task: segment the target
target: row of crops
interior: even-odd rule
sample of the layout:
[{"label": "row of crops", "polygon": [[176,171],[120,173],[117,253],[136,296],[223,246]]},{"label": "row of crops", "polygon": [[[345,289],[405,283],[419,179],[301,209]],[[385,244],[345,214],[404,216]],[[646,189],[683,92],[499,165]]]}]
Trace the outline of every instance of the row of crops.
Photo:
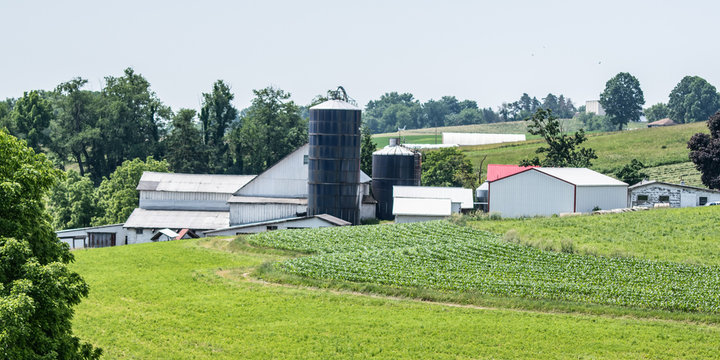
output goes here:
[{"label": "row of crops", "polygon": [[326,228],[321,229],[268,232],[251,236],[248,241],[256,245],[300,251],[310,254],[275,264],[283,272],[312,278],[374,283],[388,286],[429,288],[447,292],[467,291],[494,296],[506,296],[671,310],[711,312],[720,312],[720,267],[691,265],[626,258],[597,257],[544,251],[531,247],[504,242],[491,233],[440,221],[424,223]]}]

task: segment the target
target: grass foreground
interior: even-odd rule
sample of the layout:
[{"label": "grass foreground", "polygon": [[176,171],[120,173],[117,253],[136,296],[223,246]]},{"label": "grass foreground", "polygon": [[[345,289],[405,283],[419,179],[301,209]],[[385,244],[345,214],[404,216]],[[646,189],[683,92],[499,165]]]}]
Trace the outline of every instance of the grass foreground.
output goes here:
[{"label": "grass foreground", "polygon": [[720,356],[720,327],[714,324],[647,318],[472,307],[285,285],[267,284],[246,276],[264,263],[289,260],[296,254],[280,250],[260,248],[241,242],[214,239],[210,240],[187,240],[75,251],[77,262],[73,266],[91,285],[91,295],[77,307],[74,328],[77,335],[104,349],[106,358],[216,358],[220,359],[313,358],[424,358],[445,359],[498,358],[711,358]]}]

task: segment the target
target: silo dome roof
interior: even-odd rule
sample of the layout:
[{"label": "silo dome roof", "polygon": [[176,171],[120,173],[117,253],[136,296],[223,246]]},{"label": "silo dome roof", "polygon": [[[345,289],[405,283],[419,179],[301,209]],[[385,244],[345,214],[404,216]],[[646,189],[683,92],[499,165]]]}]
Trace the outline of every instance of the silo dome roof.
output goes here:
[{"label": "silo dome roof", "polygon": [[373,152],[373,155],[389,155],[410,156],[414,156],[414,152],[402,146],[387,146],[377,151]]},{"label": "silo dome roof", "polygon": [[340,100],[329,100],[314,106],[310,107],[311,110],[361,110],[360,108],[350,103]]}]

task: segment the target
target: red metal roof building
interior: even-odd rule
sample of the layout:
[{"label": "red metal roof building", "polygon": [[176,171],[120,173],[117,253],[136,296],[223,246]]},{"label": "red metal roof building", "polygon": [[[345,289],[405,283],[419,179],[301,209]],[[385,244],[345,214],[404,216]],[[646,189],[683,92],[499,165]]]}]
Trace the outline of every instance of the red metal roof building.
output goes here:
[{"label": "red metal roof building", "polygon": [[528,169],[536,167],[537,166],[521,166],[515,165],[493,164],[488,164],[487,171],[487,177],[486,181],[493,181],[509,176],[519,173]]}]

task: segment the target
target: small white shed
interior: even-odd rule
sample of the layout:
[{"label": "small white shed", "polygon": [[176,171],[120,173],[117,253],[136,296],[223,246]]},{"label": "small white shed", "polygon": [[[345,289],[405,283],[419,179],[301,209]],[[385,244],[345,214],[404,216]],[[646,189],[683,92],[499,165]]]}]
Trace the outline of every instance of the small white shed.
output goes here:
[{"label": "small white shed", "polygon": [[395,223],[405,223],[427,221],[443,219],[451,215],[452,211],[452,204],[451,199],[447,198],[441,199],[419,198],[394,198],[393,209],[393,214],[395,217]]},{"label": "small white shed", "polygon": [[710,202],[715,202],[720,201],[720,191],[680,184],[675,184],[657,181],[643,181],[629,187],[628,202],[628,206],[644,206],[651,207],[657,204],[662,203],[669,204],[670,207],[688,207],[703,206]]},{"label": "small white shed", "polygon": [[514,217],[547,216],[561,213],[590,212],[596,209],[608,210],[627,207],[627,184],[618,180],[586,168],[529,168],[523,171],[488,182],[488,208],[490,212],[497,212],[504,217]]}]

